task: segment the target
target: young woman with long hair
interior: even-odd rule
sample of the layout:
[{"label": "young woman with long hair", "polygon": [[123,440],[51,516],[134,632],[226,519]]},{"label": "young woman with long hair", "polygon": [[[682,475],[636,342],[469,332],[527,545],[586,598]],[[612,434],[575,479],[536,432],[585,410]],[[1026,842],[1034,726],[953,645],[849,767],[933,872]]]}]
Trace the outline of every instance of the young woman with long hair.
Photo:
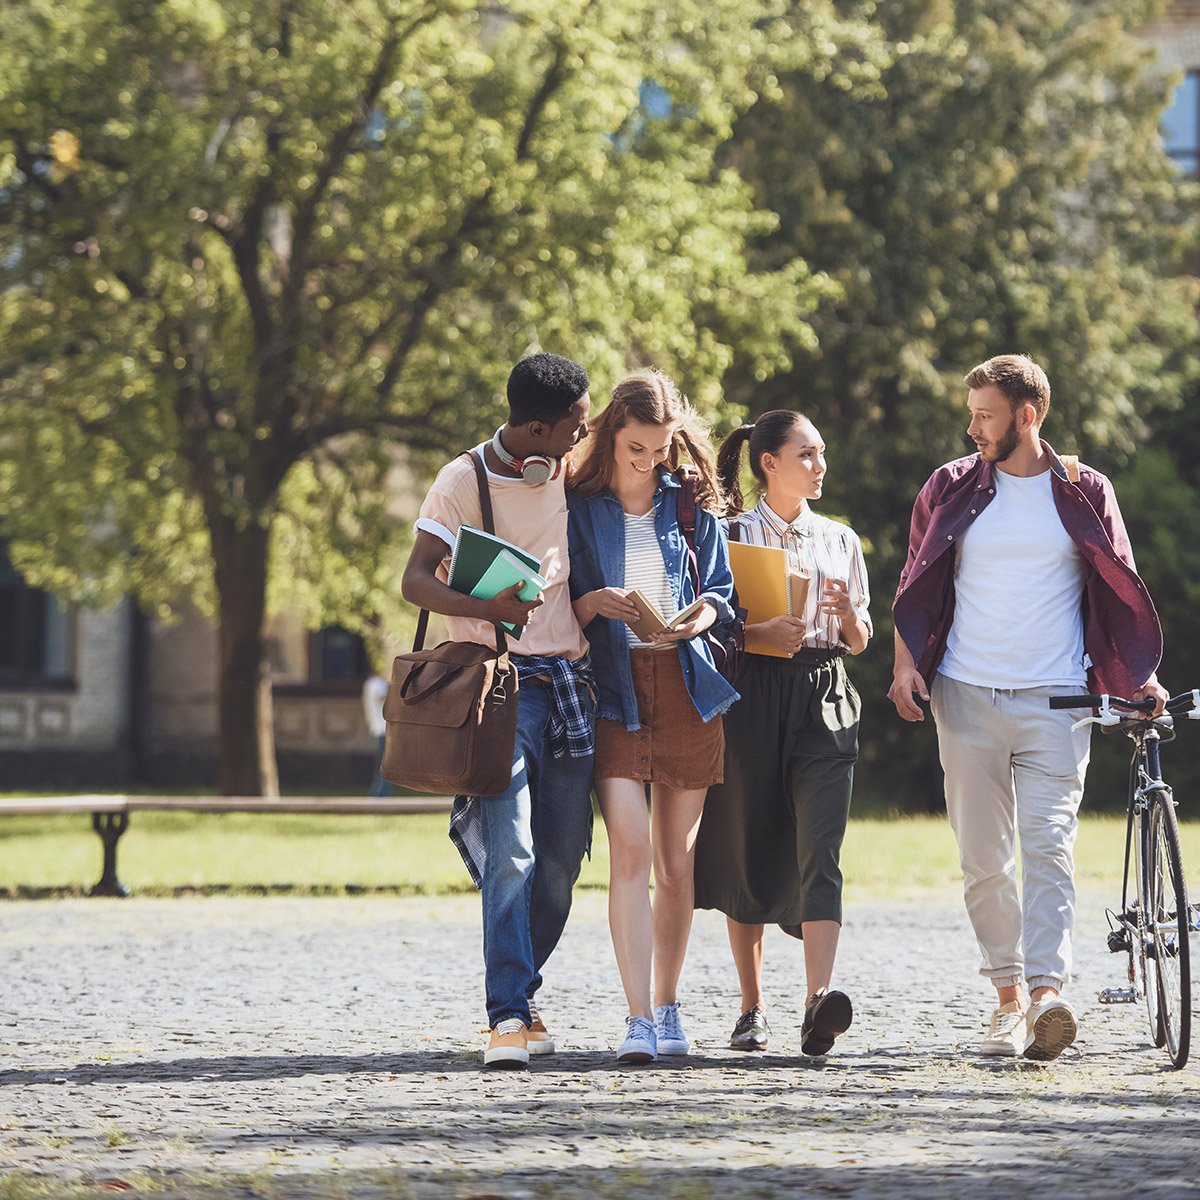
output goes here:
[{"label": "young woman with long hair", "polygon": [[[664,374],[646,369],[618,382],[609,405],[591,424],[585,451],[568,480],[570,583],[576,615],[589,641],[598,690],[595,784],[610,846],[609,918],[614,949],[629,1009],[620,1062],[651,1062],[660,1054],[685,1054],[691,1046],[681,1023],[677,990],[692,922],[694,845],[708,787],[721,780],[724,749],[721,714],[737,699],[737,692],[718,672],[702,633],[717,619],[731,617],[732,576],[719,515],[723,503],[707,431],[674,383]],[[706,602],[677,628],[639,640],[628,623],[640,612],[628,594],[639,589],[668,618],[702,596]],[[679,469],[693,471],[696,492],[695,569],[678,517]],[[648,888],[652,866],[655,884],[652,905]]]},{"label": "young woman with long hair", "polygon": [[[843,665],[843,656],[861,653],[871,636],[867,577],[859,538],[849,527],[813,513],[810,504],[821,497],[826,467],[824,443],[812,422],[798,412],[777,409],[730,433],[720,449],[718,467],[731,512],[729,540],[786,549],[790,566],[811,576],[804,613],[783,615],[747,628],[786,657],[746,653],[736,682],[742,698],[727,716],[724,782],[710,790],[699,835],[696,862],[696,906],[724,911],[742,995],[741,1012],[730,1041],[732,1049],[765,1050],[768,1037],[762,982],[764,925],[774,922],[803,940],[807,989],[800,1048],[807,1055],[824,1055],[852,1021],[852,1005],[845,993],[830,990],[842,915],[839,858],[850,804],[860,705]],[[750,469],[763,494],[755,507],[745,512],[740,486],[741,450],[748,444]]]}]

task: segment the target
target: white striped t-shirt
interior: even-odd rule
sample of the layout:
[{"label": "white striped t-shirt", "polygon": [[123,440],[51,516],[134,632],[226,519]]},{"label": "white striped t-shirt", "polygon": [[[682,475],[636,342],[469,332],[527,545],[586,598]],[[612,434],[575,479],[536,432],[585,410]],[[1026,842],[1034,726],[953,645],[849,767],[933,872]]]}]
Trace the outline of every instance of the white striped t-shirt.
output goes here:
[{"label": "white striped t-shirt", "polygon": [[[655,527],[655,511],[653,507],[647,514],[636,516],[625,512],[625,574],[624,587],[626,591],[639,590],[653,602],[665,618],[669,618],[677,611]],[[642,647],[648,645],[637,638],[631,627],[625,626],[630,647]]]},{"label": "white striped t-shirt", "polygon": [[787,551],[790,566],[811,576],[804,618],[807,627],[804,643],[808,647],[830,649],[842,644],[837,619],[829,614],[818,614],[817,607],[826,580],[832,578],[846,580],[851,603],[870,634],[873,630],[868,611],[869,593],[864,557],[858,536],[848,526],[819,515],[807,508],[793,523],[785,522],[761,499],[754,509],[730,519],[739,526],[737,540],[756,545],[782,547]]}]

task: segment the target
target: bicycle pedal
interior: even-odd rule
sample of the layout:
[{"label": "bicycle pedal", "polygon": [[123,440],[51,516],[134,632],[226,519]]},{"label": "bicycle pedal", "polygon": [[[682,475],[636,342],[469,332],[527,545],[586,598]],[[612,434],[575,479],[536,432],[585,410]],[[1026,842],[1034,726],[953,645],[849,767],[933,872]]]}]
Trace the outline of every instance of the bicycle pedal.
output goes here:
[{"label": "bicycle pedal", "polygon": [[1107,936],[1107,944],[1108,948],[1111,953],[1118,953],[1129,950],[1130,946],[1128,932],[1123,929],[1111,930]]},{"label": "bicycle pedal", "polygon": [[1137,1002],[1136,990],[1132,987],[1125,988],[1117,987],[1106,987],[1099,992],[1098,1001],[1103,1004],[1129,1004]]}]

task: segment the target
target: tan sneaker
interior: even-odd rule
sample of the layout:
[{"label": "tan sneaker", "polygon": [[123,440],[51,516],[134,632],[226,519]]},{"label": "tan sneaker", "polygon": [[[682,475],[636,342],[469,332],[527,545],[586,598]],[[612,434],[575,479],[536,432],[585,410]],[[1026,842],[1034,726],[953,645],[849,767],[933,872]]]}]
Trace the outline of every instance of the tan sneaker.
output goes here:
[{"label": "tan sneaker", "polygon": [[1026,1038],[1026,1027],[1023,1010],[1019,1001],[1013,1001],[999,1007],[993,1012],[988,1033],[979,1046],[979,1051],[982,1055],[1014,1057],[1021,1053],[1024,1047]]},{"label": "tan sneaker", "polygon": [[511,1018],[499,1022],[491,1031],[489,1044],[484,1053],[484,1068],[517,1069],[528,1066],[529,1055],[526,1026],[519,1018]]},{"label": "tan sneaker", "polygon": [[1046,998],[1031,1006],[1026,1015],[1025,1039],[1023,1045],[1023,1054],[1026,1059],[1037,1061],[1050,1061],[1056,1058],[1075,1041],[1078,1030],[1077,1022],[1070,1004],[1056,996]]},{"label": "tan sneaker", "polygon": [[530,1055],[543,1055],[555,1053],[556,1046],[553,1036],[549,1033],[546,1026],[541,1018],[535,1002],[531,997],[528,1002],[531,1020],[530,1026],[527,1032],[527,1050]]}]

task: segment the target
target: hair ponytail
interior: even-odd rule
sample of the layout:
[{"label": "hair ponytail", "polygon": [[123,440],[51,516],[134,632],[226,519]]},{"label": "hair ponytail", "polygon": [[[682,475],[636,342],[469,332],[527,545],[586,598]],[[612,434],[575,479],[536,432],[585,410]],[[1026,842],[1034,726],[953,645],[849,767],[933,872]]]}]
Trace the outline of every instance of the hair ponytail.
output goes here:
[{"label": "hair ponytail", "polygon": [[797,425],[808,420],[802,413],[792,410],[772,410],[759,416],[753,425],[743,425],[727,436],[720,449],[717,462],[721,484],[727,498],[729,515],[737,515],[746,510],[740,486],[741,448],[744,443],[749,443],[749,466],[762,491],[766,489],[766,477],[761,464],[762,456],[767,453],[778,454]]},{"label": "hair ponytail", "polygon": [[746,424],[732,431],[723,441],[718,452],[717,461],[718,478],[727,500],[729,515],[734,516],[746,511],[740,485],[741,459],[742,446],[748,442],[754,431],[754,425]]}]

